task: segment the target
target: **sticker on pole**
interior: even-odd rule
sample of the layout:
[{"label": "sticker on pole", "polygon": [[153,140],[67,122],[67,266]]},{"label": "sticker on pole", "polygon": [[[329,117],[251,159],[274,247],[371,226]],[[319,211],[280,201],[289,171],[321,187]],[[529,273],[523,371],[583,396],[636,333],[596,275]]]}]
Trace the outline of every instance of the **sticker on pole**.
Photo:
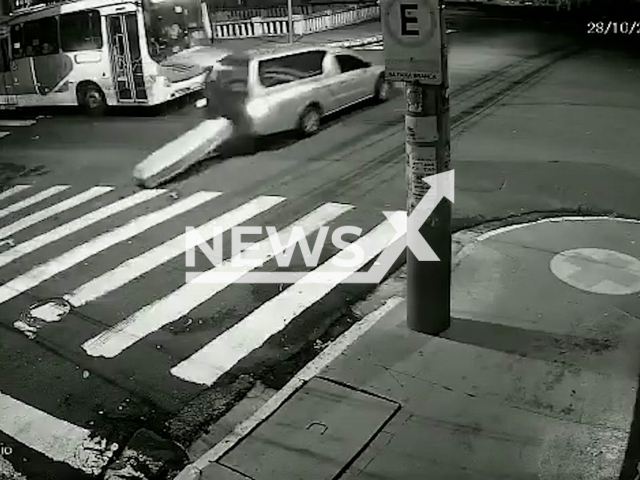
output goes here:
[{"label": "sticker on pole", "polygon": [[439,7],[438,0],[382,0],[382,18],[385,58],[385,76],[391,80],[418,81],[426,84],[439,85],[442,81],[442,71],[441,52],[442,44]]}]

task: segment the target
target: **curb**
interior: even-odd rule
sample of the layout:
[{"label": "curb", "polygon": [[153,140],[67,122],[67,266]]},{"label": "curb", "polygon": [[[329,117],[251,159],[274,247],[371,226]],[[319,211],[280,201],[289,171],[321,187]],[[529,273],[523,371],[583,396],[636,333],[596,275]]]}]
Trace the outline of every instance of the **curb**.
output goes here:
[{"label": "curb", "polygon": [[383,34],[378,34],[369,37],[354,39],[346,40],[335,42],[328,43],[327,46],[333,48],[347,48],[366,45],[376,43],[383,41]]}]

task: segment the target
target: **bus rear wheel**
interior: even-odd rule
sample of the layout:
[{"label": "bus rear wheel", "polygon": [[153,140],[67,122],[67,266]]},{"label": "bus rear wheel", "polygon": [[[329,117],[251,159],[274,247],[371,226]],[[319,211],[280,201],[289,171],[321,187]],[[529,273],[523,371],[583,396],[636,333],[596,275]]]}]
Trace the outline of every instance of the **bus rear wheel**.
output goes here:
[{"label": "bus rear wheel", "polygon": [[79,104],[86,114],[93,116],[99,116],[103,115],[106,109],[107,105],[105,96],[102,90],[96,84],[85,84],[78,87],[77,95]]}]

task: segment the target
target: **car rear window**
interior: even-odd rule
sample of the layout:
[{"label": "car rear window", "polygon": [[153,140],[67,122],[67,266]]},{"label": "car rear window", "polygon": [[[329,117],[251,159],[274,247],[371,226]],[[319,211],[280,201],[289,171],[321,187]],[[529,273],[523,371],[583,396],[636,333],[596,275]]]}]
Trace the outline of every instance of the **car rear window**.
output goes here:
[{"label": "car rear window", "polygon": [[325,51],[317,50],[319,51],[309,51],[261,61],[258,66],[260,82],[263,86],[268,87],[289,83],[298,80],[312,77],[322,75],[323,71],[323,62],[326,55]]}]

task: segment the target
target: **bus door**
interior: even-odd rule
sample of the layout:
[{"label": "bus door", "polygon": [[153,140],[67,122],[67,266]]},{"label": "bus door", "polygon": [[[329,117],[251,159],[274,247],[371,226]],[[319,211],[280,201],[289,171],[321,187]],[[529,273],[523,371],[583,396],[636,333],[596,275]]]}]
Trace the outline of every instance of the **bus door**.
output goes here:
[{"label": "bus door", "polygon": [[106,16],[112,69],[112,76],[118,101],[124,103],[140,103],[147,102],[148,98],[145,85],[137,17],[136,12],[132,12]]},{"label": "bus door", "polygon": [[11,26],[10,41],[11,45],[11,69],[13,92],[16,95],[23,95],[36,94],[36,88],[32,66],[31,50],[31,46],[26,44],[25,38],[23,25],[17,24]]},{"label": "bus door", "polygon": [[7,32],[0,31],[0,109],[9,107],[9,108],[17,106],[17,97],[13,91],[13,82],[11,70],[10,47],[10,39]]}]

